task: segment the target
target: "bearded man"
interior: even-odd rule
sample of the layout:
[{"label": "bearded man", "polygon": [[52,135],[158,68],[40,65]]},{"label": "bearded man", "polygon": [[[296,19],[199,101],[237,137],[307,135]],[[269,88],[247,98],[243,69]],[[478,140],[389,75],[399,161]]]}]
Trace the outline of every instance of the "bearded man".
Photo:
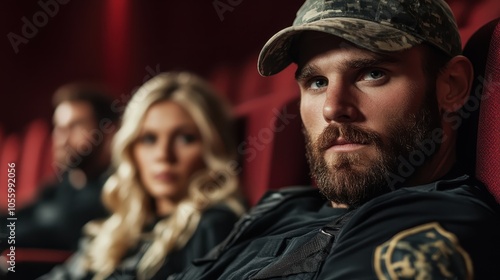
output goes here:
[{"label": "bearded man", "polygon": [[301,92],[300,110],[307,142],[307,153],[313,177],[319,190],[299,188],[281,190],[267,194],[251,212],[239,222],[228,239],[204,259],[198,261],[175,279],[488,279],[499,275],[500,251],[500,223],[498,206],[482,184],[464,172],[457,160],[456,131],[448,120],[468,99],[473,73],[470,61],[462,55],[460,36],[451,11],[443,0],[307,0],[298,12],[293,25],[275,34],[262,49],[257,66],[262,76],[275,75],[293,62],[298,66],[295,77]]}]

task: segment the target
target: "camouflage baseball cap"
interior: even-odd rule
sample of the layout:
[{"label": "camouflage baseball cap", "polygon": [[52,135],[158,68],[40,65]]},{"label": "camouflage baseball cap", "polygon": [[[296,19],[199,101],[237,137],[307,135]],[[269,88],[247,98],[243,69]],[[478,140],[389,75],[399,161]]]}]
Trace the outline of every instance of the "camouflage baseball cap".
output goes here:
[{"label": "camouflage baseball cap", "polygon": [[440,49],[450,56],[461,55],[462,46],[459,32],[451,10],[444,0],[307,0],[298,11],[292,26],[284,29],[273,36],[265,45],[261,51],[258,62],[258,71],[263,76],[268,76],[278,73],[293,62],[290,54],[291,46],[300,33],[307,31],[319,31],[340,37],[358,46],[374,52],[391,52],[405,50],[423,42],[426,42]]}]

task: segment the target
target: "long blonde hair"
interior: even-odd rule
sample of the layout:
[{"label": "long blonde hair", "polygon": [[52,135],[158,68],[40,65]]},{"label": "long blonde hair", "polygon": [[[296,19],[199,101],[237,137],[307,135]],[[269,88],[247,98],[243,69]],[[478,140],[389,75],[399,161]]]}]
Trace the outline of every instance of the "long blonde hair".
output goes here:
[{"label": "long blonde hair", "polygon": [[134,143],[138,137],[143,119],[147,111],[152,105],[165,100],[170,100],[184,108],[191,116],[200,130],[203,148],[203,156],[206,168],[194,175],[188,187],[188,195],[178,205],[169,217],[161,220],[156,224],[152,232],[153,241],[138,264],[137,273],[140,278],[149,279],[158,271],[169,252],[183,247],[194,233],[204,210],[216,204],[224,203],[237,214],[242,214],[244,210],[238,195],[238,175],[236,169],[237,153],[227,108],[217,97],[217,95],[206,82],[192,74],[183,72],[179,73],[161,73],[144,84],[132,97],[124,113],[121,127],[114,138],[112,153],[112,161],[116,170],[103,187],[103,201],[113,215],[100,224],[94,222],[88,225],[87,230],[95,236],[87,251],[87,268],[95,273],[95,279],[101,279],[111,274],[117,267],[128,250],[135,247],[140,240],[145,223],[155,217],[151,198],[142,185],[131,151]]}]

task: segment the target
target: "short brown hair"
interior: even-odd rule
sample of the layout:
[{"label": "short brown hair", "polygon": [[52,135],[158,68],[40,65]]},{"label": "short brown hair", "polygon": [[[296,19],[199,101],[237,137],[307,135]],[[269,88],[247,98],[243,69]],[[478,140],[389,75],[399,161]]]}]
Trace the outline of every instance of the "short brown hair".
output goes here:
[{"label": "short brown hair", "polygon": [[113,111],[112,104],[113,100],[107,92],[100,86],[92,84],[80,83],[69,83],[71,84],[66,84],[58,88],[54,94],[52,100],[53,107],[55,108],[65,101],[74,102],[84,102],[89,104],[92,108],[95,117],[98,122],[103,119],[108,119],[114,122],[118,120],[120,114],[114,110]]}]

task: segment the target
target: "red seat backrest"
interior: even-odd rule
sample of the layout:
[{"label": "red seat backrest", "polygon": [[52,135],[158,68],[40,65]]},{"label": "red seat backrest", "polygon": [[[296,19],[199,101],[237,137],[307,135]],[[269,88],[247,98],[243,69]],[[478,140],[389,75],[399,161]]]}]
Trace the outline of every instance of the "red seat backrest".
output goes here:
[{"label": "red seat backrest", "polygon": [[483,93],[483,103],[480,110],[478,129],[478,147],[477,156],[478,156],[476,169],[477,173],[477,177],[485,183],[498,202],[500,202],[500,25],[498,20],[491,39],[485,72],[485,83]]},{"label": "red seat backrest", "polygon": [[[500,203],[500,18],[485,25],[472,36],[465,47],[464,54],[473,62],[475,73],[475,78],[468,107],[463,106],[470,109],[464,122],[459,132],[459,160],[472,163],[470,167],[470,172],[475,173],[476,177],[486,184],[489,190]],[[477,135],[477,138],[471,137]]]},{"label": "red seat backrest", "polygon": [[[9,186],[8,188],[8,183],[12,183],[17,186],[18,181],[21,177],[19,173],[19,158],[21,147],[21,140],[19,136],[15,134],[9,134],[5,139],[0,147],[0,165],[2,168],[0,175],[0,179],[2,183],[0,185],[0,191],[2,199],[0,201],[0,213],[6,213],[8,206],[8,202],[7,197]],[[17,198],[17,187],[12,187],[15,193]],[[15,164],[14,168],[10,168],[8,164]],[[8,169],[14,169],[14,172],[8,172]],[[15,209],[19,205],[13,204],[11,206],[16,206]],[[13,179],[9,181],[8,178]]]},{"label": "red seat backrest", "polygon": [[305,144],[303,135],[301,131],[302,124],[299,111],[299,104],[300,96],[298,87],[293,78],[293,68],[289,68],[277,75],[266,79],[271,79],[271,93],[267,95],[246,102],[235,108],[238,125],[240,129],[238,151],[241,157],[242,167],[241,180],[243,191],[250,205],[254,205],[266,191],[287,186],[309,184],[309,171],[305,154]]},{"label": "red seat backrest", "polygon": [[40,185],[40,181],[44,176],[43,172],[48,164],[50,167],[50,162],[46,160],[45,152],[51,150],[49,142],[50,134],[50,130],[47,123],[40,119],[34,119],[28,126],[24,134],[24,140],[22,146],[18,169],[23,173],[17,185],[18,189],[17,198],[19,208],[32,201],[37,194],[37,189]]}]

